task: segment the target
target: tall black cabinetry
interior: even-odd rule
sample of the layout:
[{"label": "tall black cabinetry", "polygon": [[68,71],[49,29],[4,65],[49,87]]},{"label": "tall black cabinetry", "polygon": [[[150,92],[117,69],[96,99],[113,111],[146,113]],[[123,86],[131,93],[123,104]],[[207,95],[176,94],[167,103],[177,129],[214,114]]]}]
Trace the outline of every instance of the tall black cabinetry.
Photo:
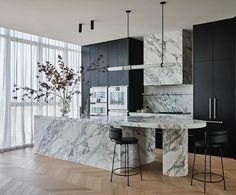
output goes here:
[{"label": "tall black cabinetry", "polygon": [[[143,64],[143,41],[131,38],[125,38],[112,41],[82,46],[82,65],[85,69],[93,63],[97,63],[99,66],[103,67],[108,65],[111,67],[127,65],[138,64]],[[128,107],[129,111],[135,111],[143,107],[143,100],[142,96],[143,90],[143,70],[119,71],[104,72],[98,70],[86,72],[84,75],[82,86],[82,108],[85,109],[85,106],[89,99],[89,95],[90,87],[97,86],[113,86],[128,85]]]},{"label": "tall black cabinetry", "polygon": [[[235,115],[235,56],[235,18],[198,25],[193,26],[193,53],[194,93],[194,118],[210,121],[207,125],[207,131],[219,130],[223,129],[229,131],[230,138],[228,147],[224,152],[224,156],[236,157]],[[196,131],[192,132],[196,138],[202,138],[204,132]]]}]

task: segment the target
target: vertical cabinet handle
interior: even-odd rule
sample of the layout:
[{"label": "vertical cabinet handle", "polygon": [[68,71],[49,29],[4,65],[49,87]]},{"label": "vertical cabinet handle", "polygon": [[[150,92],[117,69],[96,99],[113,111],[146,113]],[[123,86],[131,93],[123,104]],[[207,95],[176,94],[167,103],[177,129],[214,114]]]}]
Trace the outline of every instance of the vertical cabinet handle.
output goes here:
[{"label": "vertical cabinet handle", "polygon": [[213,98],[213,118],[216,119],[216,98]]},{"label": "vertical cabinet handle", "polygon": [[213,118],[212,117],[212,107],[211,109],[212,102],[212,98],[209,98],[209,119]]}]

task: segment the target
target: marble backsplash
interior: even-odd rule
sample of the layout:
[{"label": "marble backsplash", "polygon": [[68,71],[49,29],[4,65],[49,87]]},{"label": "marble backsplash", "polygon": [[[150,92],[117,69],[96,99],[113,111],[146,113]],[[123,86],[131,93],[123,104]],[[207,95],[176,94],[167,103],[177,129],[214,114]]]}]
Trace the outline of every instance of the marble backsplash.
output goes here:
[{"label": "marble backsplash", "polygon": [[171,86],[145,86],[144,98],[144,107],[148,106],[154,112],[176,112],[193,113],[193,89],[192,85],[175,85]]}]

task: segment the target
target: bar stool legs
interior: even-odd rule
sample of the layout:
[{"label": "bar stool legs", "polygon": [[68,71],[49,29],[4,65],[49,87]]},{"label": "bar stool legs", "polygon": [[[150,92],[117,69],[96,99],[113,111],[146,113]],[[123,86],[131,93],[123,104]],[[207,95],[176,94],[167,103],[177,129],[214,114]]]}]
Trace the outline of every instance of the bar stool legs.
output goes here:
[{"label": "bar stool legs", "polygon": [[112,166],[111,175],[110,182],[112,182],[112,179],[114,171],[114,167],[115,153],[116,148],[116,144],[115,142],[113,155]]},{"label": "bar stool legs", "polygon": [[140,156],[139,144],[137,144],[138,151],[139,165],[140,174],[141,180],[143,180],[142,175],[141,161]]},{"label": "bar stool legs", "polygon": [[196,152],[196,148],[195,146],[194,152],[194,156],[192,169],[192,173],[191,182],[191,186],[193,183],[193,178],[194,174],[195,160]]},{"label": "bar stool legs", "polygon": [[204,194],[206,191],[206,155],[207,151],[205,148],[205,154],[204,159],[205,157],[204,170]]},{"label": "bar stool legs", "polygon": [[[223,181],[224,186],[224,190],[226,190],[225,176],[224,173],[223,159],[222,154],[222,148],[218,148],[220,149],[221,167],[222,171],[222,175],[217,174],[212,172],[211,163],[211,150],[209,150],[209,171],[208,173],[206,169],[207,157],[207,149],[204,149],[204,173],[203,171],[204,176],[204,180],[194,177],[198,174],[203,174],[201,173],[194,173],[195,168],[196,154],[196,146],[194,152],[193,164],[192,171],[191,184],[192,186],[193,182],[194,179],[204,183],[204,193],[206,193],[206,183],[215,183]],[[222,178],[218,180],[212,180],[212,175],[217,175],[217,176]],[[209,173],[210,180],[207,180],[206,176],[208,175]]]},{"label": "bar stool legs", "polygon": [[130,145],[127,145],[127,177],[128,175],[127,180],[127,184],[129,187],[129,147],[128,146]]},{"label": "bar stool legs", "polygon": [[222,172],[224,185],[224,190],[226,190],[226,186],[224,172],[223,160],[222,155],[222,148],[220,148],[221,162],[222,167],[221,165],[222,169]]},{"label": "bar stool legs", "polygon": [[[121,176],[126,176],[127,178],[127,184],[129,187],[129,177],[133,175],[136,175],[140,173],[141,181],[142,179],[142,173],[141,162],[140,155],[139,144],[137,144],[138,152],[139,168],[139,172],[135,173],[130,173],[130,168],[132,167],[129,167],[129,144],[124,144],[125,149],[124,153],[125,153],[124,159],[125,157],[124,167],[114,169],[115,154],[116,150],[116,145],[118,144],[115,144],[114,147],[113,157],[112,162],[112,166],[110,182],[112,182],[113,174]],[[119,174],[114,171],[118,170],[122,170],[123,168],[124,172],[123,174]]]}]

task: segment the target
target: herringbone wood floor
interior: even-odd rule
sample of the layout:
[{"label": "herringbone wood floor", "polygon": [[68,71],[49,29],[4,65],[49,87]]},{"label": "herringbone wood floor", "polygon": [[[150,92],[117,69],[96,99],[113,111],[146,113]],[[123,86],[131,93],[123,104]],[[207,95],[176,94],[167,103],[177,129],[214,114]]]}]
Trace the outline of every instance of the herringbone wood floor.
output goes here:
[{"label": "herringbone wood floor", "polygon": [[[113,195],[162,195],[166,194],[183,195],[191,194],[192,195],[202,194],[203,184],[199,182],[195,181],[193,186],[190,185],[190,174],[186,177],[180,177],[176,178],[163,176],[161,166],[161,151],[157,151],[157,161],[143,167],[143,174],[144,180],[140,181],[139,175],[131,177],[131,187],[126,187],[126,178],[115,176],[114,178],[114,182],[110,184],[110,172],[108,171],[57,159],[46,157],[41,155],[33,154],[32,149],[28,148],[28,149],[17,150],[0,154],[0,194],[6,194],[13,195],[17,194],[28,195],[37,194],[42,195],[46,194],[65,195],[75,194],[92,195]],[[226,179],[227,181],[227,190],[224,192],[222,183],[212,184],[207,184],[207,194],[218,195],[236,195],[236,160],[224,158]],[[220,172],[220,160],[218,157],[214,157],[212,166],[215,172]],[[196,166],[199,171],[203,166],[203,158],[199,155]],[[189,165],[191,170],[192,154],[190,154]]]}]

